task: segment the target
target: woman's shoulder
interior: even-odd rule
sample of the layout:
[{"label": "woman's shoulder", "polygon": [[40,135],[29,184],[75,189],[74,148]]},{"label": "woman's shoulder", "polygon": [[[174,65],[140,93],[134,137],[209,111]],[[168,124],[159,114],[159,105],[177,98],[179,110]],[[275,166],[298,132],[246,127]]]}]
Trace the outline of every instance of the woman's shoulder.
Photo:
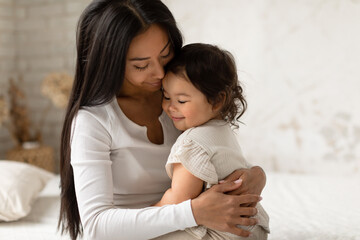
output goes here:
[{"label": "woman's shoulder", "polygon": [[76,116],[76,123],[84,125],[90,127],[94,125],[98,125],[98,124],[102,125],[106,128],[110,127],[111,123],[112,116],[112,112],[114,111],[113,105],[111,100],[111,102],[105,103],[100,105],[92,106],[81,107]]}]

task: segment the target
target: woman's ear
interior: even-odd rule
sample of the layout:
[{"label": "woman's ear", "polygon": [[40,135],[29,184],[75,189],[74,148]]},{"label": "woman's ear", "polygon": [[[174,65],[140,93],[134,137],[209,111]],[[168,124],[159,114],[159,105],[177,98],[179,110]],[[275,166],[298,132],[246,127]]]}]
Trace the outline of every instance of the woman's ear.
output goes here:
[{"label": "woman's ear", "polygon": [[214,112],[220,112],[220,111],[225,103],[226,99],[226,95],[225,92],[220,92],[217,98],[215,103],[213,104],[213,108],[212,108]]}]

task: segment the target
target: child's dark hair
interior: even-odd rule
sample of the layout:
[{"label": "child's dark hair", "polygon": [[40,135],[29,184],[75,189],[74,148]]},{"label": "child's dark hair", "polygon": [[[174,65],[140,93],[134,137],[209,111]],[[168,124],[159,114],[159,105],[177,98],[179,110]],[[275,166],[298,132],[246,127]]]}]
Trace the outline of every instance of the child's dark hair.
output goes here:
[{"label": "child's dark hair", "polygon": [[[167,70],[175,74],[188,79],[193,85],[205,95],[209,103],[213,105],[223,101],[223,105],[220,111],[221,118],[237,127],[238,127],[239,118],[243,115],[247,107],[247,103],[243,95],[243,88],[239,85],[235,61],[232,54],[213,45],[198,43],[185,45],[181,50],[181,51],[167,66]],[[184,72],[187,76],[182,76]]]}]

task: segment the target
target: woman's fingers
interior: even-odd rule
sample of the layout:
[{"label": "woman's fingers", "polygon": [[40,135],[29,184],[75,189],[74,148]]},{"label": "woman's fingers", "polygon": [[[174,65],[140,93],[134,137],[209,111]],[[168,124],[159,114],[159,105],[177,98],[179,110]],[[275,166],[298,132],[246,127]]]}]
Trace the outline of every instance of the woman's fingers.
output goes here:
[{"label": "woman's fingers", "polygon": [[227,232],[229,232],[236,235],[243,237],[249,237],[251,233],[251,232],[245,230],[240,228],[235,225],[230,227],[227,230]]},{"label": "woman's fingers", "polygon": [[222,184],[226,183],[230,181],[234,181],[234,178],[241,178],[243,181],[243,183],[240,187],[229,192],[226,194],[236,195],[240,195],[246,193],[250,193],[261,194],[266,182],[266,176],[262,168],[256,166],[249,169],[242,169],[234,171],[233,173],[226,178],[224,180]]},{"label": "woman's fingers", "polygon": [[[253,226],[257,224],[258,222],[258,220],[254,218],[248,218],[239,216],[235,219],[231,220],[237,224],[233,225],[228,225],[228,227],[225,231],[232,233],[236,235],[244,237],[248,237],[250,234],[250,232],[243,229],[238,226]],[[251,208],[248,209],[249,213],[253,213],[253,209]]]},{"label": "woman's fingers", "polygon": [[242,182],[242,179],[237,179],[236,181],[232,181],[223,183],[222,184],[218,184],[214,186],[209,190],[212,190],[218,192],[224,193],[232,191],[237,189],[241,186]]},{"label": "woman's fingers", "polygon": [[236,221],[237,225],[244,226],[253,226],[257,224],[258,222],[258,220],[254,218],[249,218],[239,217]]},{"label": "woman's fingers", "polygon": [[235,197],[236,197],[238,201],[239,206],[243,204],[257,203],[258,202],[262,200],[262,197],[258,195],[254,194],[244,194],[246,195],[234,196]]},{"label": "woman's fingers", "polygon": [[257,224],[259,222],[254,218],[247,218],[239,217],[233,221],[237,223],[238,224],[232,225],[234,224],[228,225],[228,228],[224,231],[232,233],[236,235],[244,237],[248,237],[250,234],[250,232],[239,227],[242,226],[252,226]]},{"label": "woman's fingers", "polygon": [[240,170],[236,170],[234,171],[223,180],[225,182],[229,182],[234,181],[238,179],[242,176],[244,172],[248,171],[248,169],[238,169]]},{"label": "woman's fingers", "polygon": [[257,220],[251,217],[257,214],[257,209],[253,207],[241,206],[247,204],[255,204],[262,199],[260,196],[255,194],[247,194],[238,196],[236,195],[231,195],[223,194],[241,186],[241,181],[232,181],[216,185],[207,190],[191,201],[191,204],[194,217],[198,225],[203,225],[210,228],[221,231],[230,232],[237,235],[245,237],[249,236],[249,232],[237,227],[236,225],[247,226],[257,225]]},{"label": "woman's fingers", "polygon": [[244,217],[251,217],[256,215],[258,211],[257,210],[255,207],[242,207],[235,213],[238,215]]}]

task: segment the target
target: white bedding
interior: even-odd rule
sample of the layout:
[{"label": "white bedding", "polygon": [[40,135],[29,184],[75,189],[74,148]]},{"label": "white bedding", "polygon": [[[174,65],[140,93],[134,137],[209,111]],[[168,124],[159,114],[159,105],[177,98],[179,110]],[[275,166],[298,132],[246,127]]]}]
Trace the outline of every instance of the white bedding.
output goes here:
[{"label": "white bedding", "polygon": [[[267,184],[263,194],[263,198],[262,204],[269,214],[271,231],[268,239],[273,240],[360,240],[360,177],[339,177],[317,176],[274,173],[267,173]],[[29,215],[19,221],[7,223],[3,222],[0,223],[0,240],[66,240],[70,238],[60,235],[57,231],[57,223],[59,211],[59,176],[55,176],[46,186],[33,206],[32,210]]]},{"label": "white bedding", "polygon": [[263,193],[263,206],[268,212],[270,216],[270,223],[271,233],[268,238],[271,240],[360,240],[360,176],[344,177],[316,176],[273,173],[269,173],[266,187]]},{"label": "white bedding", "polygon": [[65,236],[61,236],[59,232],[57,232],[57,222],[59,214],[60,200],[59,196],[60,192],[59,187],[59,175],[50,180],[35,202],[29,215],[19,221],[9,222],[0,222],[0,239],[3,240],[60,240],[68,240],[69,238]]}]

